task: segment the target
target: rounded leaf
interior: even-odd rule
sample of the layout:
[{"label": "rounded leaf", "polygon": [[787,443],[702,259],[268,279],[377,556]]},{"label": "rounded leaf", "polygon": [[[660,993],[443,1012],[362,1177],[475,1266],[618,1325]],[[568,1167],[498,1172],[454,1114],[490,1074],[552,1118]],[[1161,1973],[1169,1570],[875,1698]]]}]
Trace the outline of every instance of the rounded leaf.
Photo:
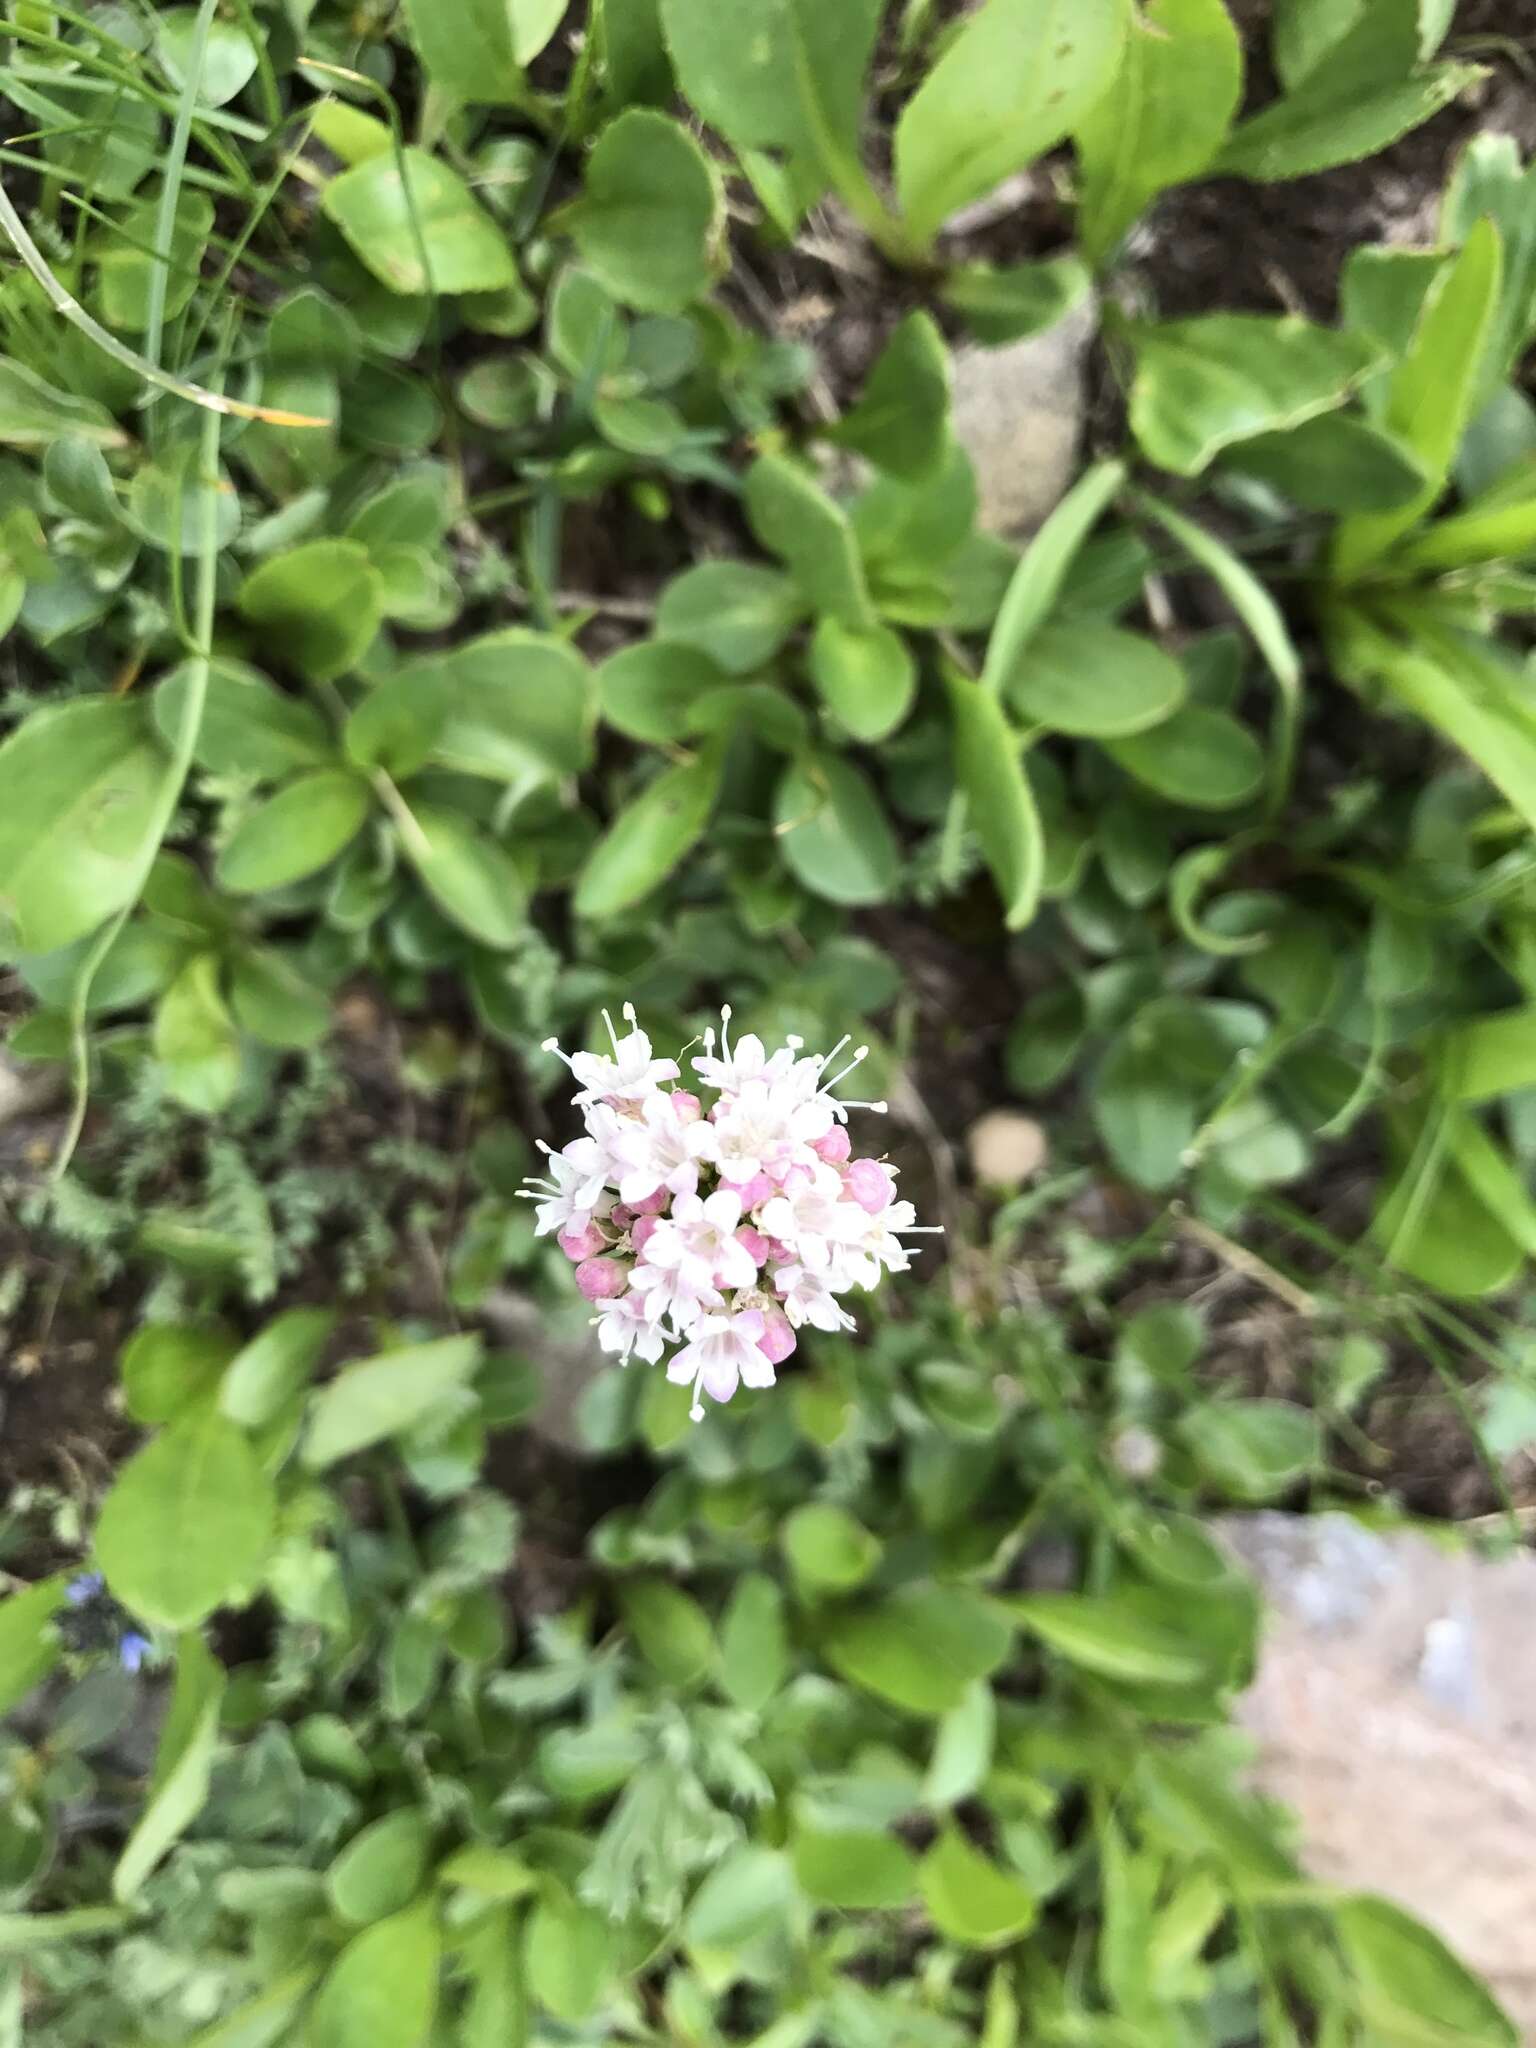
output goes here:
[{"label": "rounded leaf", "polygon": [[96,1536],[96,1553],[114,1596],[133,1613],[172,1629],[191,1628],[256,1580],[271,1537],[274,1509],[273,1489],[243,1433],[211,1407],[173,1424],[124,1466],[102,1508]]},{"label": "rounded leaf", "polygon": [[708,288],[717,262],[724,225],[723,191],[717,174],[694,138],[673,118],[651,109],[630,108],[604,128],[587,162],[584,192],[573,211],[571,229],[585,264],[617,300],[648,312],[679,312]]},{"label": "rounded leaf", "polygon": [[1046,626],[1026,647],[1004,685],[1009,702],[1021,717],[1053,731],[1094,739],[1138,734],[1167,720],[1184,701],[1188,687],[1182,667],[1147,637],[1094,622],[1067,622]]},{"label": "rounded leaf", "polygon": [[373,804],[369,787],[358,775],[339,770],[326,770],[303,776],[277,793],[244,819],[219,856],[215,870],[220,885],[236,894],[252,894],[285,887],[323,868],[347,846],[361,828]]},{"label": "rounded leaf", "polygon": [[625,807],[590,855],[577,881],[574,902],[578,915],[596,919],[612,918],[642,900],[672,872],[704,832],[718,792],[724,755],[719,742],[711,742],[690,762],[664,772]]},{"label": "rounded leaf", "polygon": [[900,866],[900,853],[891,825],[870,782],[856,767],[833,756],[819,755],[790,767],[781,780],[775,802],[775,820],[784,861],[807,889],[835,903],[853,906],[882,902],[894,892]]},{"label": "rounded leaf", "polygon": [[247,577],[238,595],[239,610],[253,624],[267,631],[273,653],[314,680],[329,680],[355,666],[371,644],[383,616],[379,580],[365,548],[355,540],[319,538],[262,561]]}]

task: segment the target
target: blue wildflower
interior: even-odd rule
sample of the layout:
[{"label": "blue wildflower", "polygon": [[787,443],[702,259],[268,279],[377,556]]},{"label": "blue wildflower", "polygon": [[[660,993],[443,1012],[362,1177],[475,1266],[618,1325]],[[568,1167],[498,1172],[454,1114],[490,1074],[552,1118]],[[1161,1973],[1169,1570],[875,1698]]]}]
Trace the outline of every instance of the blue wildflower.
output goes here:
[{"label": "blue wildflower", "polygon": [[151,1648],[149,1640],[141,1633],[131,1630],[124,1633],[119,1642],[119,1658],[123,1669],[130,1674],[136,1674],[141,1668],[145,1658]]},{"label": "blue wildflower", "polygon": [[66,1598],[69,1604],[78,1607],[87,1605],[98,1597],[104,1589],[104,1578],[99,1572],[88,1572],[73,1579],[66,1588]]}]

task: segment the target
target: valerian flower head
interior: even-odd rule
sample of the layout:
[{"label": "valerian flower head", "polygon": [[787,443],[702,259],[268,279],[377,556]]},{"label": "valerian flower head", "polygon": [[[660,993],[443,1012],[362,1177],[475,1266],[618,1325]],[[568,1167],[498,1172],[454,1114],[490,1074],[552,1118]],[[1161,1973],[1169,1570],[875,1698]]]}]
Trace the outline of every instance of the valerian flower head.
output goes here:
[{"label": "valerian flower head", "polygon": [[896,1168],[873,1156],[856,1156],[846,1123],[851,1109],[883,1114],[886,1104],[847,1101],[833,1092],[866,1057],[868,1048],[808,1055],[796,1036],[771,1053],[754,1034],[730,1042],[730,1008],[690,1062],[698,1083],[685,1089],[679,1061],[658,1057],[628,1004],[622,1039],[606,1017],[613,1054],[567,1053],[548,1041],[576,1079],[585,1134],[548,1157],[548,1172],[522,1190],[536,1205],[536,1233],[554,1234],[575,1267],[578,1289],[593,1306],[600,1347],[620,1360],[666,1361],[667,1378],[693,1388],[692,1417],[703,1419],[703,1396],[727,1402],[740,1386],[769,1387],[804,1326],[835,1332],[856,1327],[839,1298],[909,1268],[910,1249],[902,1240],[918,1231],[912,1205],[896,1197]]}]

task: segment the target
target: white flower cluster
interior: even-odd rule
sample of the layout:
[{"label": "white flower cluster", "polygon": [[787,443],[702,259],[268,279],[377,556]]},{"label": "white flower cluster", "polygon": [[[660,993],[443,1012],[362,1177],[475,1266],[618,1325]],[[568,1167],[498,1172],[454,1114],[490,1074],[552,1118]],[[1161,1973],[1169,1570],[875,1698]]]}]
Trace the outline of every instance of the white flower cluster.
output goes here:
[{"label": "white flower cluster", "polygon": [[691,1065],[713,1104],[680,1085],[679,1062],[658,1057],[628,1004],[622,1040],[606,1016],[613,1054],[565,1054],[553,1039],[544,1047],[565,1060],[577,1082],[586,1134],[548,1157],[549,1177],[530,1181],[523,1193],[537,1203],[538,1234],[557,1232],[584,1297],[596,1306],[600,1345],[625,1363],[632,1353],[653,1364],[674,1344],[666,1375],[694,1389],[693,1419],[702,1419],[701,1391],[725,1403],[741,1385],[768,1387],[804,1325],[829,1331],[855,1327],[837,1297],[910,1266],[903,1236],[917,1231],[913,1206],[895,1196],[895,1169],[872,1157],[854,1158],[845,1120],[851,1108],[883,1112],[885,1104],[841,1102],[831,1092],[867,1055],[859,1047],[838,1074],[827,1075],[847,1040],[826,1055],[803,1055],[794,1036],[770,1056],[756,1035],[730,1041],[726,1007],[718,1055],[712,1030]]}]

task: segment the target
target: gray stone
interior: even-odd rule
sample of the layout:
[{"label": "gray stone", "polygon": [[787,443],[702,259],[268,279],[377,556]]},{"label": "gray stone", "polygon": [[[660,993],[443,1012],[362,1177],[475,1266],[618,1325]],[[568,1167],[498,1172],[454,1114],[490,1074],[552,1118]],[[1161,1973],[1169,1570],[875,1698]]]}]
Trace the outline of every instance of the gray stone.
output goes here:
[{"label": "gray stone", "polygon": [[987,530],[1011,539],[1034,532],[1060,500],[1077,473],[1087,402],[1085,358],[1097,324],[1097,306],[1089,297],[1043,334],[998,348],[966,345],[955,351],[953,416],[956,435],[976,467],[980,524]]},{"label": "gray stone", "polygon": [[1263,1584],[1269,1606],[1258,1678],[1242,1703],[1242,1718],[1259,1745],[1257,1782],[1300,1815],[1305,1862],[1320,1880],[1388,1895],[1433,1926],[1468,1963],[1486,1976],[1530,2041],[1536,2037],[1536,1698],[1536,1557],[1523,1551],[1495,1560],[1409,1532],[1373,1532],[1343,1514],[1304,1518],[1267,1513],[1227,1519],[1224,1534]]}]

